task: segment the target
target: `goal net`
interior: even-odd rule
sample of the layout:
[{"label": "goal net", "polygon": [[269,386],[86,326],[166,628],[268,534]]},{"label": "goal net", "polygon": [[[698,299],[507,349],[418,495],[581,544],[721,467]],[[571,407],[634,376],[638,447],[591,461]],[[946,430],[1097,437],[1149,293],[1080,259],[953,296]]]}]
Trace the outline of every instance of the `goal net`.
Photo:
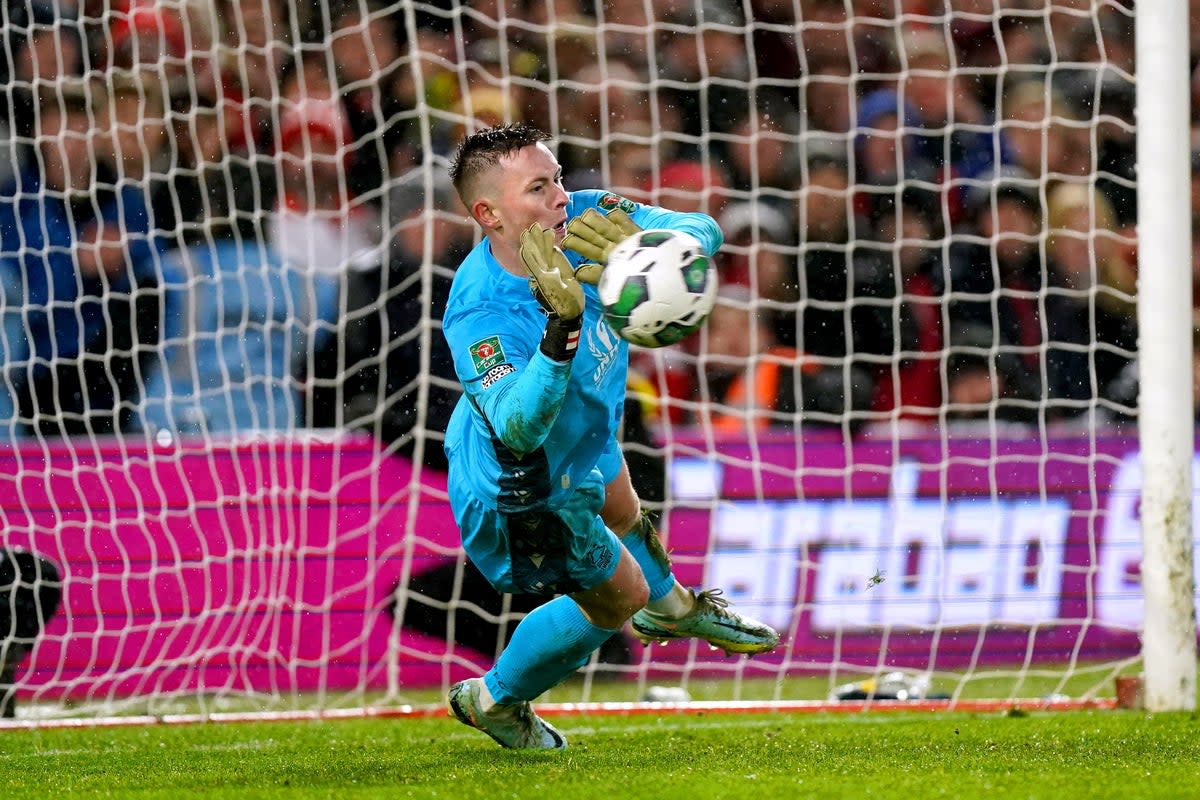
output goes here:
[{"label": "goal net", "polygon": [[536,598],[499,596],[462,556],[445,484],[444,430],[459,391],[438,322],[456,265],[480,236],[448,186],[447,161],[462,134],[498,122],[527,121],[552,133],[568,189],[603,187],[637,201],[714,215],[723,229],[719,303],[704,331],[675,347],[632,351],[624,446],[637,489],[661,530],[683,584],[714,589],[784,634],[777,652],[752,659],[726,657],[692,641],[645,648],[624,631],[546,702],[673,699],[781,701],[903,698],[1106,701],[1116,676],[1138,671],[1141,616],[1135,300],[1132,8],[1120,2],[555,0],[517,2],[10,0],[3,5],[5,93],[0,164],[0,364],[0,711],[29,719],[98,714],[387,707],[435,702],[450,682],[485,671]]}]

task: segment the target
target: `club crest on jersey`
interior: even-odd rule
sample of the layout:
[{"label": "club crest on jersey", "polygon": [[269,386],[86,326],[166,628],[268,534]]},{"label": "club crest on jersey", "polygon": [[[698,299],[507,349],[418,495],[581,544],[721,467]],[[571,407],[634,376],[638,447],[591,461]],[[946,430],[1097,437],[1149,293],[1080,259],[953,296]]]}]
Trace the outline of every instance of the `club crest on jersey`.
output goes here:
[{"label": "club crest on jersey", "polygon": [[476,342],[469,347],[469,351],[476,374],[482,374],[492,368],[506,361],[505,355],[498,336],[493,335]]},{"label": "club crest on jersey", "polygon": [[607,212],[618,208],[628,214],[635,212],[635,204],[630,200],[614,193],[606,193],[598,200],[598,205]]}]

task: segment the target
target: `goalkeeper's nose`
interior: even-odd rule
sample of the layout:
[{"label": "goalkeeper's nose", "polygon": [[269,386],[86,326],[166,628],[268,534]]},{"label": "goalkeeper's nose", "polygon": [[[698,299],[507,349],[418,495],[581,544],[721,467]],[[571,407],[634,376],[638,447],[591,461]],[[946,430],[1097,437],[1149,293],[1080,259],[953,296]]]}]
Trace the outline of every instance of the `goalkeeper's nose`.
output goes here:
[{"label": "goalkeeper's nose", "polygon": [[553,193],[551,196],[552,207],[558,211],[566,207],[569,197],[567,192],[560,182],[553,184]]}]

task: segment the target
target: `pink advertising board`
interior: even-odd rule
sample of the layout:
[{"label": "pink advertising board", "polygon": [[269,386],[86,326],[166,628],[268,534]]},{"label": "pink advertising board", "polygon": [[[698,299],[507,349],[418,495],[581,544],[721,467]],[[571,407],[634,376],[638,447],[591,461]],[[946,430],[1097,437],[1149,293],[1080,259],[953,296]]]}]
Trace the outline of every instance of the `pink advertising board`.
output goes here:
[{"label": "pink advertising board", "polygon": [[[167,447],[96,442],[54,447],[34,444],[0,451],[0,507],[4,544],[35,550],[56,561],[64,571],[64,600],[21,677],[24,692],[85,697],[153,692],[280,692],[384,686],[392,622],[385,606],[401,578],[456,556],[457,531],[446,500],[444,476],[427,472],[414,484],[412,464],[400,457],[382,456],[367,438],[309,438],[225,444],[176,442]],[[720,586],[744,608],[787,631],[787,648],[758,664],[812,669],[832,661],[877,664],[886,635],[886,664],[950,669],[970,664],[1122,657],[1136,653],[1140,606],[1137,489],[1140,478],[1133,439],[986,442],[923,440],[857,443],[780,440],[722,443],[716,455],[676,443],[669,475],[674,501],[663,525],[681,580],[692,585]],[[403,685],[430,685],[487,665],[487,656],[457,648],[448,673],[443,665],[448,643],[403,631],[398,666]],[[724,662],[725,658],[679,644],[653,650],[653,660],[668,668],[689,657]]]}]

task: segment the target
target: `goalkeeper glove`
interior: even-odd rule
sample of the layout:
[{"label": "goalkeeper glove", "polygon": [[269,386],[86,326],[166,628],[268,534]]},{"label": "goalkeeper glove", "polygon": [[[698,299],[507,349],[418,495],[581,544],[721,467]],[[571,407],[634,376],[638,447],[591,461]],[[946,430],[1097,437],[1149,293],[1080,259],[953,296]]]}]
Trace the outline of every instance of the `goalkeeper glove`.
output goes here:
[{"label": "goalkeeper glove", "polygon": [[[643,230],[622,209],[614,209],[605,215],[590,207],[581,215],[571,220],[566,227],[567,234],[562,243],[563,247],[574,251],[595,264],[585,264],[580,267],[580,273],[588,269],[587,278],[580,274],[580,279],[590,283],[598,281],[601,269],[595,265],[606,265],[613,249],[625,239]],[[594,275],[595,280],[587,280]]]},{"label": "goalkeeper glove", "polygon": [[544,229],[535,222],[521,234],[519,252],[522,262],[531,276],[530,285],[531,292],[549,315],[540,348],[547,357],[558,362],[570,361],[576,353],[585,302],[583,290],[574,270],[561,250],[555,246],[553,231]]}]

